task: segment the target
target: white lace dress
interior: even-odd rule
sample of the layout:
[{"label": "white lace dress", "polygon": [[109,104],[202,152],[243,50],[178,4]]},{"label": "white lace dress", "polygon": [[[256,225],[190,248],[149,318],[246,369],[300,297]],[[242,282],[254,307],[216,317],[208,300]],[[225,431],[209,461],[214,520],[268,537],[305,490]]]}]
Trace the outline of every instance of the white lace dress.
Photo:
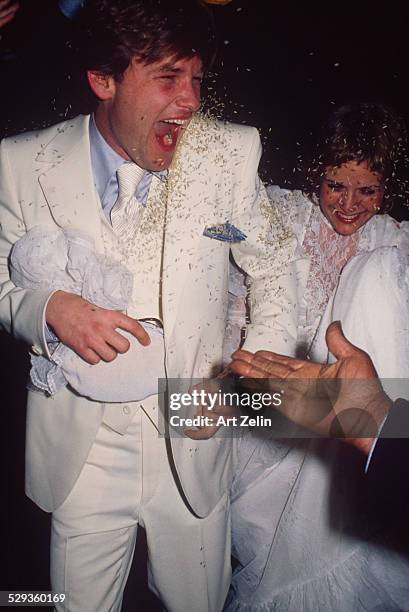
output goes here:
[{"label": "white lace dress", "polygon": [[[254,431],[239,443],[238,468],[232,490],[233,555],[240,561],[233,575],[232,585],[226,604],[226,610],[245,612],[348,612],[409,610],[409,560],[388,546],[374,524],[367,520],[363,497],[364,459],[352,457],[342,442],[327,440],[292,440],[274,439],[275,431]],[[328,356],[323,332],[334,315],[341,319],[347,336],[373,355],[380,376],[409,377],[409,280],[407,256],[409,252],[409,223],[398,223],[387,215],[373,217],[367,224],[352,236],[341,236],[335,233],[316,205],[301,193],[270,187],[268,192],[290,223],[311,263],[307,286],[299,309],[298,354],[322,360]]]}]

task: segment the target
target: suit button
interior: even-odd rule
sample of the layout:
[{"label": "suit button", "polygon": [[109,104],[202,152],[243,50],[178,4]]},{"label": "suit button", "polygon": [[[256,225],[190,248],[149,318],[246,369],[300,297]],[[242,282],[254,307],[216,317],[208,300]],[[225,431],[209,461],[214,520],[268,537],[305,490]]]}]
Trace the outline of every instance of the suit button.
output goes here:
[{"label": "suit button", "polygon": [[41,347],[35,345],[31,347],[32,352],[37,355],[42,355],[43,353]]},{"label": "suit button", "polygon": [[125,415],[129,415],[130,411],[130,410],[129,406],[124,406],[123,408],[123,412]]}]

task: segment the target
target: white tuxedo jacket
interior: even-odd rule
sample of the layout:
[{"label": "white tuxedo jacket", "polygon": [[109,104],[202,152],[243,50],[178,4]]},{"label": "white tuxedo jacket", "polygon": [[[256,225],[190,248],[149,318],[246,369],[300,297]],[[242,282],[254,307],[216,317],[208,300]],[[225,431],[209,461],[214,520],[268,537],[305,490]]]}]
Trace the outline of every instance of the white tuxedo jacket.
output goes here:
[{"label": "white tuxedo jacket", "polygon": [[[271,209],[257,173],[261,148],[257,131],[253,128],[222,123],[196,115],[185,132],[169,172],[162,272],[162,300],[167,376],[172,379],[207,377],[220,368],[227,301],[229,246],[238,265],[249,275],[252,318],[245,345],[249,350],[269,349],[288,354],[293,351],[296,339],[297,290],[302,292],[308,266],[305,259],[295,259],[296,241]],[[8,258],[13,243],[32,227],[38,225],[78,228],[92,236],[99,251],[103,251],[100,229],[103,215],[92,175],[87,117],[81,116],[48,129],[4,140],[1,146],[0,165],[0,319],[5,329],[27,343],[35,353],[49,356],[44,336],[44,309],[51,292],[47,287],[35,291],[16,288],[9,279]],[[52,398],[30,390],[28,394],[26,473],[26,493],[45,510],[52,511],[61,505],[78,477],[104,415],[104,404],[79,397],[68,386]],[[208,514],[229,485],[232,471],[231,442],[223,437],[196,443],[186,437],[171,438],[170,459],[177,484],[193,512],[200,516]],[[232,245],[203,235],[205,227],[231,222],[247,235],[246,240]]]}]

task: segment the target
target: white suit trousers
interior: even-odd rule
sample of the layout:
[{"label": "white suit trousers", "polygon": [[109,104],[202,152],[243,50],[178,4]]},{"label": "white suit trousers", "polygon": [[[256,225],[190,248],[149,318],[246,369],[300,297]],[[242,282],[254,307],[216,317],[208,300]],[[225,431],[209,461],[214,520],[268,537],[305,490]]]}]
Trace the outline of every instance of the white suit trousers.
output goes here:
[{"label": "white suit trousers", "polygon": [[190,513],[181,499],[169,466],[164,439],[158,433],[143,411],[138,411],[125,434],[121,435],[102,424],[78,480],[66,500],[53,514],[51,546],[51,577],[53,592],[66,592],[66,603],[56,608],[73,612],[120,611],[123,592],[131,565],[138,523],[146,529],[148,549],[149,579],[150,587],[158,596],[167,610],[174,612],[216,612],[222,609],[230,581],[230,522],[228,498],[224,497],[208,517],[199,520]]}]

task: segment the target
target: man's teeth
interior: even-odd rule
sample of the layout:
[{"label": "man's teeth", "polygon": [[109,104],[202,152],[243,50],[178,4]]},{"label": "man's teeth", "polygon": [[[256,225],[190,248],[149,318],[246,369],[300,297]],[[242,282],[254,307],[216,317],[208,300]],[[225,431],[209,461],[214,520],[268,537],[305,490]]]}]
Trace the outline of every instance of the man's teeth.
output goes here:
[{"label": "man's teeth", "polygon": [[179,119],[164,119],[163,122],[171,124],[181,125],[182,126],[186,124],[187,122],[187,120]]}]

